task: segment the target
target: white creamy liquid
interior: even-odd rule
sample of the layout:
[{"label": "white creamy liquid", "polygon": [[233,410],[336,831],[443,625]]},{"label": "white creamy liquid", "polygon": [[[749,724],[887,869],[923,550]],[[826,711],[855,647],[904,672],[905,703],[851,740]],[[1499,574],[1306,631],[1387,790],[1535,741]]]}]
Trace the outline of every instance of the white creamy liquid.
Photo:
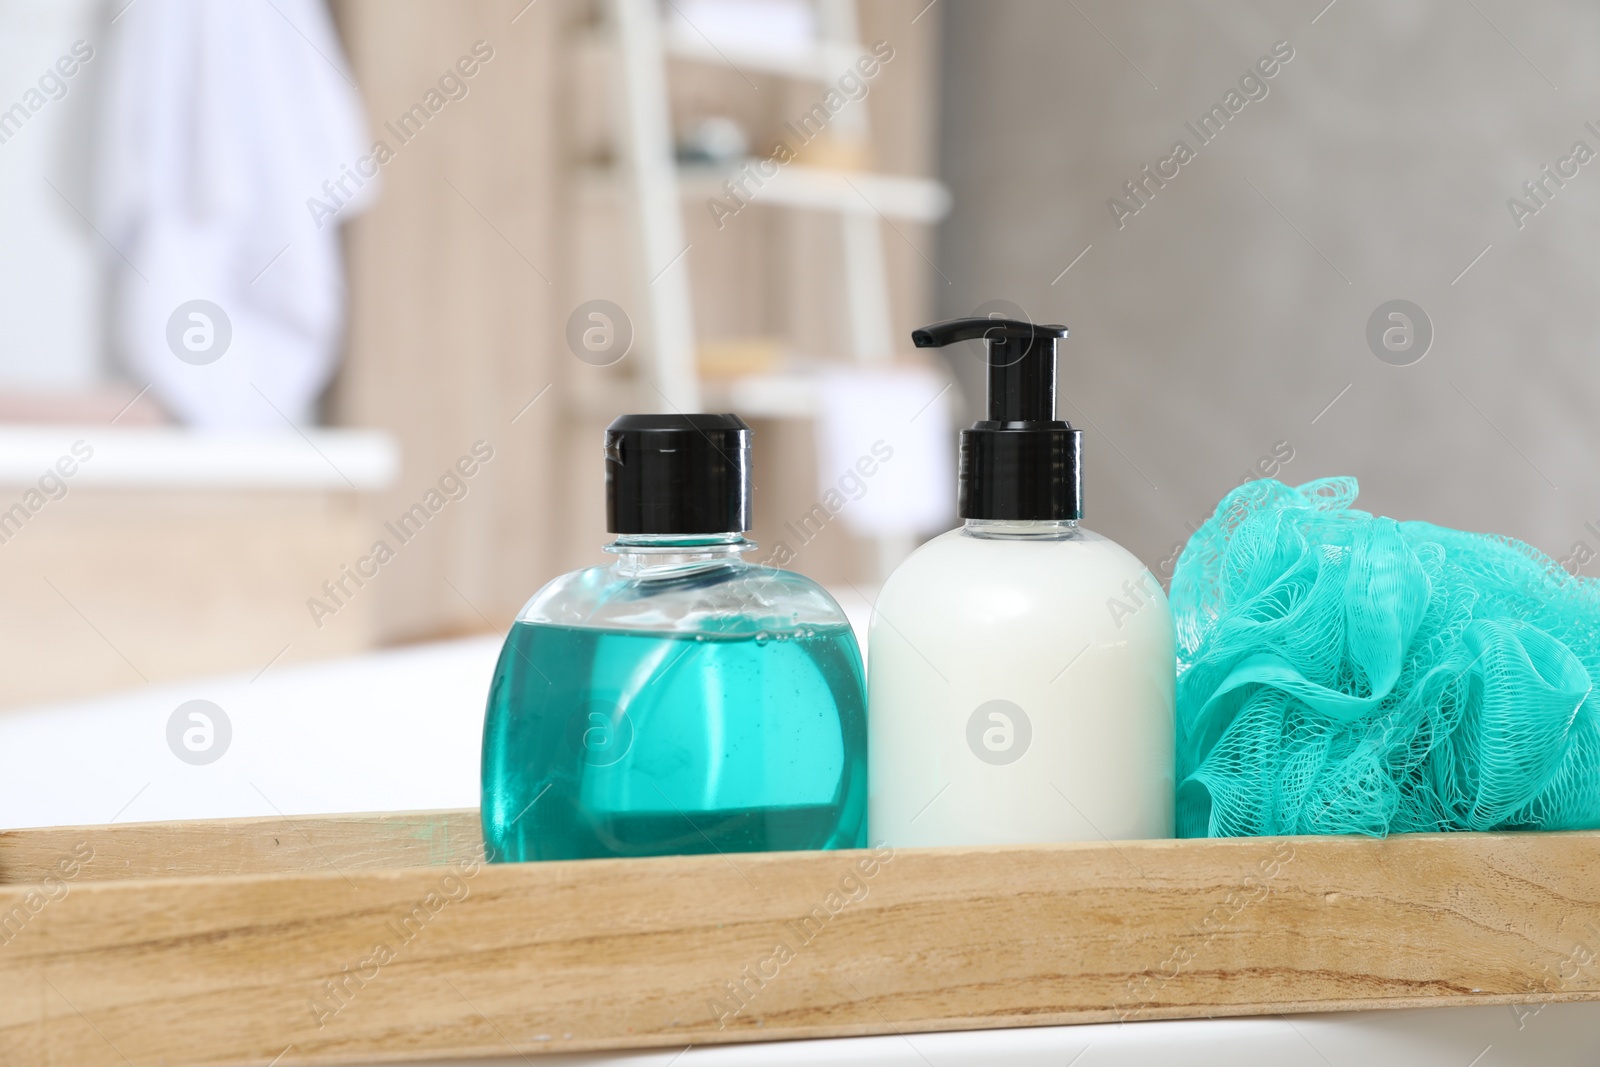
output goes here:
[{"label": "white creamy liquid", "polygon": [[920,548],[891,575],[876,604],[870,634],[869,677],[870,837],[897,847],[1171,838],[1174,827],[1174,642],[1170,611],[1159,585],[1136,557],[1106,538],[1081,529],[1066,540],[990,539],[951,530]]}]

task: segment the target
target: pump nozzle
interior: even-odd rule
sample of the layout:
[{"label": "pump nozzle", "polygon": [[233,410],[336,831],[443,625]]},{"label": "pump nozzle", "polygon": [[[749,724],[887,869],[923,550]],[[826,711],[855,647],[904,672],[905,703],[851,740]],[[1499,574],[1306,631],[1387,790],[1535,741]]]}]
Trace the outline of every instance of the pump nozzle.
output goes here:
[{"label": "pump nozzle", "polygon": [[918,347],[942,347],[953,342],[981,338],[987,340],[988,382],[988,420],[1001,423],[1054,421],[1055,411],[1056,341],[1069,335],[1065,326],[998,318],[963,318],[934,324],[913,332],[913,343]]},{"label": "pump nozzle", "polygon": [[973,317],[943,321],[912,332],[915,347],[942,347],[954,342],[982,338],[987,342],[988,380],[987,418],[961,433],[960,477],[958,513],[964,519],[1058,520],[1081,518],[1081,432],[1055,417],[1056,343],[1069,335],[1066,326],[1034,323],[1014,319]]}]

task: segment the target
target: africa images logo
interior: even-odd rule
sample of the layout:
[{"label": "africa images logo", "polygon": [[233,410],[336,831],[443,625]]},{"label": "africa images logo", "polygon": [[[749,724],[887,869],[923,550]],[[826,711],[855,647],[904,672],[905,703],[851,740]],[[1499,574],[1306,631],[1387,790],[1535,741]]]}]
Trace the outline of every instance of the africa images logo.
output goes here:
[{"label": "africa images logo", "polygon": [[226,353],[232,341],[232,328],[230,319],[220,306],[208,300],[194,299],[179,305],[169,317],[166,327],[166,338],[169,348],[177,358],[186,363],[198,366],[214,363]]},{"label": "africa images logo", "polygon": [[980,761],[995,766],[1005,766],[1019,761],[1029,748],[1032,736],[1031,721],[1025,711],[1014,702],[996,698],[979,705],[969,717],[966,728],[967,746]]}]

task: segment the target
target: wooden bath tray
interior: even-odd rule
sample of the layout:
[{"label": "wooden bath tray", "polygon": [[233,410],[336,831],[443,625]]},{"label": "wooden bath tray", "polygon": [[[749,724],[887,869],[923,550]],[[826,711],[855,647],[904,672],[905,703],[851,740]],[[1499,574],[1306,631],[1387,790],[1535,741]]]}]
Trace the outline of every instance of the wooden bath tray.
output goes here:
[{"label": "wooden bath tray", "polygon": [[485,865],[475,810],[25,830],[0,833],[0,1051],[7,1067],[366,1063],[1085,1022],[1356,1009],[1600,999],[1600,833],[1257,839],[689,857],[509,865]]}]

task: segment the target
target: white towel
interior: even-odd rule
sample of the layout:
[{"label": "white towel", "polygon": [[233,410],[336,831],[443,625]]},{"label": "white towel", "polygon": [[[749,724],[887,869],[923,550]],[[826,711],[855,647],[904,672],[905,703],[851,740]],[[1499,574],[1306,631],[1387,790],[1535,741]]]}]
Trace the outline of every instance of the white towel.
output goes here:
[{"label": "white towel", "polygon": [[[275,428],[312,421],[317,400],[337,365],[345,298],[338,224],[366,206],[377,189],[375,176],[358,188],[348,176],[368,141],[366,121],[323,0],[142,0],[126,7],[116,23],[104,114],[104,139],[98,184],[99,229],[113,248],[113,341],[127,369],[185,424],[236,429]],[[323,183],[345,179],[338,217],[316,220],[308,200],[331,201]],[[199,299],[217,306],[226,322],[203,306],[193,316],[182,306]]]},{"label": "white towel", "polygon": [[956,493],[949,379],[923,368],[840,370],[822,378],[816,439],[819,487],[823,504],[858,535],[882,537],[916,536],[953,524]]}]

